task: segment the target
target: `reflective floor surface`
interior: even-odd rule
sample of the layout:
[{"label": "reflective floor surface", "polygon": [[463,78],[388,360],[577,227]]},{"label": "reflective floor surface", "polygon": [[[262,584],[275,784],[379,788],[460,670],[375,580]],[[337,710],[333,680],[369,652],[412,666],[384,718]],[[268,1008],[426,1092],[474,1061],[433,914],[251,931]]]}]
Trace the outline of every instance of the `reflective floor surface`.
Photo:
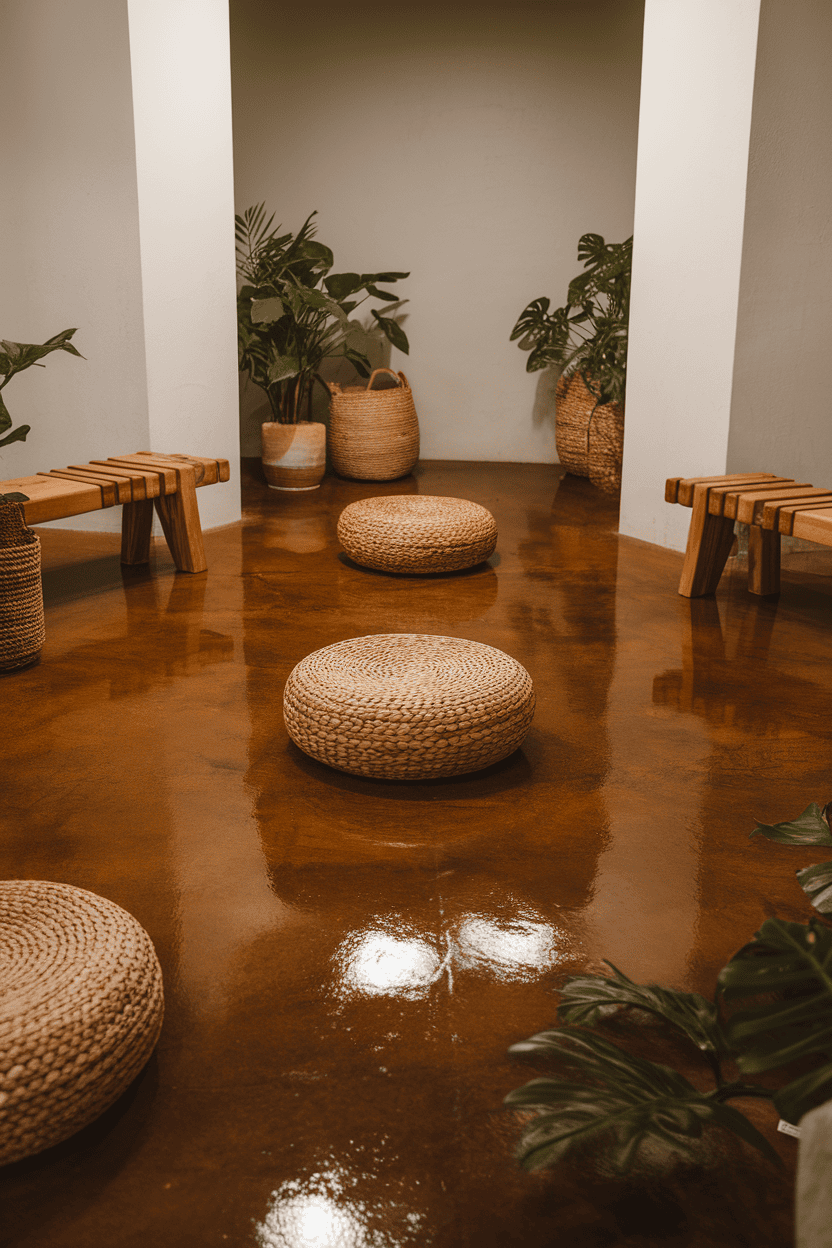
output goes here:
[{"label": "reflective floor surface", "polygon": [[[729,1144],[718,1166],[624,1185],[577,1167],[529,1177],[513,1160],[518,1126],[501,1099],[534,1072],[505,1049],[552,1022],[562,977],[609,959],[632,976],[712,993],[716,971],[770,913],[801,920],[809,913],[793,873],[818,855],[747,838],[756,819],[785,820],[829,794],[831,551],[786,555],[780,599],[753,599],[735,558],[715,598],[689,601],[676,595],[682,556],[617,536],[616,502],[552,466],[425,462],[413,477],[382,486],[327,479],[319,491],[294,496],[269,491],[248,464],[244,523],[206,534],[207,574],[177,574],[163,545],[147,569],[121,569],[116,537],[42,529],[47,639],[40,666],[5,678],[1,875],[62,881],[101,893],[133,913],[153,937],[165,975],[166,1020],[157,1052],[141,1077],[103,1119],[53,1150],[0,1170],[0,1244],[32,1248],[345,1248],[668,1245],[789,1245],[795,1141],[776,1133],[775,1112],[759,1102],[751,1112],[786,1161],[782,1175]],[[446,634],[488,643],[519,659],[536,682],[539,709],[523,749],[480,774],[416,784],[364,780],[335,772],[301,754],[286,737],[281,692],[291,667],[310,651],[351,636],[396,631]],[[360,569],[339,553],[335,523],[344,504],[369,495],[416,492],[466,497],[489,507],[499,523],[499,547],[489,563],[456,575],[398,578]]]}]

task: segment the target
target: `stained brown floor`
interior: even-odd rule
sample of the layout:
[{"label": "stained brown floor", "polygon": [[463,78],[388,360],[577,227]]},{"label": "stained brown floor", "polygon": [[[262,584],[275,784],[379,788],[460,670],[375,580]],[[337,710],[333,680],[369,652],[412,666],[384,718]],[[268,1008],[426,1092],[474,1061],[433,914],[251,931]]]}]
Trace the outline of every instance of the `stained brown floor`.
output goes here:
[{"label": "stained brown floor", "polygon": [[[560,978],[607,957],[633,976],[711,993],[716,971],[769,912],[800,919],[808,912],[792,873],[814,855],[747,839],[756,816],[778,821],[829,795],[831,551],[789,556],[779,601],[749,597],[740,568],[725,579],[715,599],[687,602],[676,595],[681,556],[617,536],[615,504],[581,481],[542,465],[423,463],[416,477],[383,487],[328,479],[317,493],[292,497],[268,491],[249,467],[244,524],[207,534],[208,574],[176,574],[163,546],[148,571],[120,569],[116,538],[42,530],[48,638],[40,666],[4,679],[3,876],[60,880],[102,893],[134,913],[152,935],[164,969],[167,1015],[158,1051],[137,1083],[99,1122],[56,1149],[0,1171],[0,1243],[31,1248],[201,1248],[226,1244],[281,1248],[472,1248],[491,1245],[788,1245],[794,1141],[775,1133],[775,1112],[757,1103],[754,1112],[787,1163],[783,1176],[730,1146],[718,1167],[623,1185],[565,1167],[541,1177],[519,1173],[511,1153],[517,1127],[500,1101],[533,1073],[505,1049],[553,1020]],[[442,633],[488,642],[516,657],[534,676],[538,713],[522,751],[481,774],[419,785],[364,781],[319,766],[289,743],[280,713],[283,681],[307,652],[352,635],[393,631]],[[398,579],[358,569],[339,554],[334,525],[343,504],[371,494],[417,491],[470,497],[494,511],[501,536],[491,563],[457,576]]]}]

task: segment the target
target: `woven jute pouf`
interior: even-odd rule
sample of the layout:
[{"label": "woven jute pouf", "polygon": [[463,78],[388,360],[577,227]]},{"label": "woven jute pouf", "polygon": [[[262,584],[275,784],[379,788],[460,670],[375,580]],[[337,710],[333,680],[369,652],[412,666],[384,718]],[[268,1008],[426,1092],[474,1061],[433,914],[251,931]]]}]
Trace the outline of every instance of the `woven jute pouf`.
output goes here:
[{"label": "woven jute pouf", "polygon": [[44,615],[41,576],[41,546],[38,536],[26,526],[22,507],[19,503],[0,500],[0,671],[6,671],[31,664],[38,658],[45,639]]},{"label": "woven jute pouf", "polygon": [[71,886],[41,881],[0,881],[0,1164],[10,1163],[52,1146],[91,1122],[115,1101],[147,1062],[159,1035],[163,1013],[162,975],[150,937],[132,916],[107,899]]},{"label": "woven jute pouf", "polygon": [[338,537],[347,554],[358,563],[374,569],[395,573],[427,573],[457,570],[474,566],[489,557],[497,545],[497,525],[487,508],[466,500],[440,496],[400,495],[364,499],[348,505],[342,512],[338,522]]},{"label": "woven jute pouf", "polygon": [[411,389],[404,373],[382,368],[374,371],[366,386],[341,387],[338,383],[329,383],[331,399],[328,443],[332,466],[339,475],[352,479],[379,481],[394,480],[411,472],[419,457],[419,427]]},{"label": "woven jute pouf", "polygon": [[291,739],[307,754],[339,770],[366,777],[417,780],[461,774],[487,767],[512,753],[523,742],[534,715],[535,698],[531,677],[517,661],[495,648],[465,639],[423,634],[383,634],[347,640],[309,654],[291,672],[284,692],[284,718]]}]

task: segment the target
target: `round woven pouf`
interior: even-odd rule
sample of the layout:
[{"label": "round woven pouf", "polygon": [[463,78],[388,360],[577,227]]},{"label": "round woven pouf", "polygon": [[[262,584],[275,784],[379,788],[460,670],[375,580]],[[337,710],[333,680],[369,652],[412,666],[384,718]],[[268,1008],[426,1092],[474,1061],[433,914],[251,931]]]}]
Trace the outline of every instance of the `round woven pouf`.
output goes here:
[{"label": "round woven pouf", "polygon": [[140,924],[119,906],[95,894],[67,885],[38,881],[1,881],[0,890],[0,1164],[10,1163],[52,1146],[91,1122],[117,1099],[147,1062],[159,1035],[163,1013],[162,977],[152,942]]},{"label": "round woven pouf", "polygon": [[486,508],[467,500],[441,496],[401,495],[363,499],[347,506],[338,520],[338,537],[347,554],[358,563],[374,569],[396,573],[424,573],[454,571],[473,566],[488,558],[496,548],[497,530],[495,519]]},{"label": "round woven pouf", "polygon": [[534,715],[535,697],[531,677],[515,659],[490,646],[464,639],[422,634],[385,634],[350,639],[313,652],[294,667],[284,692],[284,718],[291,739],[307,754],[339,770],[368,777],[415,780],[455,775],[481,769],[508,756],[522,743]]}]

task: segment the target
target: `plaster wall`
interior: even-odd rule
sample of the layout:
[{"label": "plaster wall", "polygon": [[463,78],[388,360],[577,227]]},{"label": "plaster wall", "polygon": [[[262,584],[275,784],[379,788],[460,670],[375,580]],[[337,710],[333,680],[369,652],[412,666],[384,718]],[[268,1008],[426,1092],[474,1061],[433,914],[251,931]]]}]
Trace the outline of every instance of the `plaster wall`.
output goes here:
[{"label": "plaster wall", "polygon": [[[425,457],[554,462],[553,376],[525,373],[526,356],[508,338],[517,317],[529,300],[547,293],[557,307],[577,270],[577,239],[590,230],[619,241],[632,230],[643,0],[478,0],[449,5],[430,0],[380,9],[366,0],[347,6],[324,0],[311,9],[256,0],[231,0],[231,15],[237,211],[264,200],[287,229],[297,230],[310,211],[318,209],[319,239],[334,248],[336,271],[410,270],[412,276],[398,287],[409,300],[403,321],[411,346],[409,358],[392,349],[392,367],[404,369],[414,389]],[[269,412],[261,390],[243,395],[242,453],[259,454],[259,423]],[[317,417],[326,413],[326,397],[319,388]]]},{"label": "plaster wall", "polygon": [[727,471],[761,469],[822,485],[832,483],[832,422],[829,410],[829,359],[832,341],[832,228],[829,211],[832,196],[832,8],[826,0],[762,0],[754,98]]},{"label": "plaster wall", "polygon": [[231,482],[199,492],[199,507],[204,528],[240,519],[233,176],[228,0],[128,0],[132,73],[150,450],[222,456],[232,463]]},{"label": "plaster wall", "polygon": [[[0,217],[0,338],[40,343],[67,327],[79,327],[74,340],[85,361],[61,352],[48,356],[45,369],[32,368],[14,378],[2,393],[15,423],[32,425],[27,440],[0,449],[0,477],[13,477],[145,447],[148,435],[137,196],[126,0],[5,0],[2,9],[3,72],[0,78]],[[110,528],[120,525],[120,508],[60,522],[63,527]]]},{"label": "plaster wall", "polygon": [[620,532],[675,549],[684,549],[690,516],[688,510],[663,503],[666,477],[720,474],[727,470],[753,89],[760,0],[646,0],[635,209],[635,226],[626,423]]}]

